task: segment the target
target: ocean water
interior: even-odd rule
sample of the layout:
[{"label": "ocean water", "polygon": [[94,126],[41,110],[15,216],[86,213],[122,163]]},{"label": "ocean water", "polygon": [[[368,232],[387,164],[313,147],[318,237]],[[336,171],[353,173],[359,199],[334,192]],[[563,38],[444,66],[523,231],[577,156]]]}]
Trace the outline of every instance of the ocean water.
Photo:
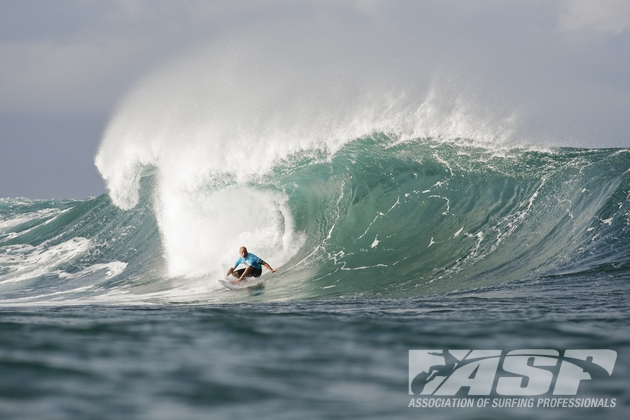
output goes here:
[{"label": "ocean water", "polygon": [[[628,360],[629,338],[626,278],[611,273],[594,282],[590,275],[519,282],[467,292],[446,293],[414,298],[380,299],[335,299],[261,303],[173,305],[90,305],[6,308],[1,309],[0,408],[3,418],[136,418],[140,419],[259,418],[372,418],[474,418],[599,418],[624,419],[629,415]],[[407,393],[407,355],[409,349],[440,348],[512,349],[513,348],[614,348],[619,355],[613,375],[582,382],[580,397],[618,399],[616,408],[577,409],[523,408],[506,409],[461,408],[427,409],[407,407],[411,398]]]},{"label": "ocean water", "polygon": [[[95,161],[108,184],[109,194],[81,200],[0,199],[0,418],[139,418],[315,418],[628,418],[630,414],[630,330],[628,301],[630,273],[630,149],[550,148],[479,142],[462,138],[404,137],[386,132],[351,138],[336,145],[316,143],[276,150],[255,169],[224,160],[216,143],[209,156],[202,140],[171,148],[135,132],[139,140],[121,145],[106,135]],[[416,349],[610,349],[618,353],[613,373],[582,380],[577,397],[615,399],[615,408],[409,408],[409,351]],[[279,270],[262,276],[263,288],[233,292],[217,284],[236,258],[242,244]],[[108,132],[118,133],[115,118]]]}]

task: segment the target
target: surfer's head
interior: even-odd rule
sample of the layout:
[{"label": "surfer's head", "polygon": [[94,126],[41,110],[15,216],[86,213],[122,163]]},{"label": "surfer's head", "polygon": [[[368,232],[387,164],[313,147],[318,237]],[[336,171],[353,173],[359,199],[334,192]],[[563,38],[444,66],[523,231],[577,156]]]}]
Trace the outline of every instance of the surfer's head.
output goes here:
[{"label": "surfer's head", "polygon": [[248,254],[247,248],[245,246],[241,246],[239,250],[239,255],[240,253],[241,257],[246,258]]}]

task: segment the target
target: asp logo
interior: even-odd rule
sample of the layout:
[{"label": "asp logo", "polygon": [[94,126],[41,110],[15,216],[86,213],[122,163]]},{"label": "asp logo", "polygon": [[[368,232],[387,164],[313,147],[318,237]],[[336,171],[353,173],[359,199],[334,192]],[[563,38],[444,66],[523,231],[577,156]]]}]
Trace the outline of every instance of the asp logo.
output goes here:
[{"label": "asp logo", "polygon": [[585,349],[565,350],[561,357],[559,350],[547,349],[526,349],[505,352],[501,350],[409,350],[409,395],[453,396],[457,395],[480,396],[487,396],[493,393],[505,396],[533,396],[546,394],[550,392],[554,395],[576,395],[581,381],[589,380],[593,377],[611,376],[617,357],[616,351],[605,349]]}]

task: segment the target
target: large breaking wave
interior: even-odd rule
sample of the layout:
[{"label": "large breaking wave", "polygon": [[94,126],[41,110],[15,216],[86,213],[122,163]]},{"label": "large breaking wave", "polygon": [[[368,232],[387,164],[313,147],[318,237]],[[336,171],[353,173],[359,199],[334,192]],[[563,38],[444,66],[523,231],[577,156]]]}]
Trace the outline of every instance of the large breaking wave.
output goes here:
[{"label": "large breaking wave", "polygon": [[254,300],[361,296],[400,297],[471,288],[521,279],[591,272],[597,277],[628,268],[630,205],[630,151],[520,146],[515,142],[516,116],[498,116],[468,100],[465,90],[441,88],[438,82],[425,86],[385,63],[338,52],[327,58],[327,48],[260,50],[253,46],[212,50],[207,56],[183,59],[142,80],[122,101],[104,135],[95,162],[107,185],[109,194],[85,200],[47,201],[8,199],[0,200],[0,298],[4,303],[141,302],[200,302],[240,299],[243,295],[222,291],[216,282],[233,262],[242,244],[280,270],[265,277],[266,290]]},{"label": "large breaking wave", "polygon": [[[118,208],[107,195],[82,201],[42,201],[3,199],[0,205],[0,289],[5,303],[32,301],[49,303],[83,301],[137,302],[142,301],[192,302],[231,299],[235,296],[217,289],[215,282],[232,263],[242,243],[281,269],[275,275],[265,275],[267,287],[260,299],[310,298],[331,296],[398,297],[471,288],[520,279],[590,272],[598,280],[612,271],[626,270],[630,248],[630,170],[630,150],[591,150],[566,148],[543,151],[524,148],[489,149],[464,140],[445,141],[426,138],[403,141],[380,133],[350,142],[328,157],[323,153],[297,152],[255,179],[209,178],[175,197],[165,198],[160,190],[160,175],[155,168],[144,171],[139,180],[138,204],[127,210]],[[164,199],[176,200],[172,208],[161,208]]]}]

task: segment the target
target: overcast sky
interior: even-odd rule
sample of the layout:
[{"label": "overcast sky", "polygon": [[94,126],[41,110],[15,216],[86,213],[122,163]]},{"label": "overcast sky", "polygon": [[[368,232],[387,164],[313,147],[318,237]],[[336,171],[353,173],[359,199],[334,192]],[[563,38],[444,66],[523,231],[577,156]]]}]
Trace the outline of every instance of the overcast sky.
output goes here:
[{"label": "overcast sky", "polygon": [[[130,0],[126,1],[56,1],[0,0],[0,197],[75,198],[99,195],[106,190],[93,162],[100,139],[118,102],[129,89],[157,68],[210,45],[228,49],[242,41],[242,33],[269,48],[302,37],[333,50],[335,45],[349,45],[379,63],[380,71],[391,65],[393,77],[418,78],[414,83],[429,84],[436,79],[451,80],[453,89],[463,89],[494,113],[519,116],[517,136],[541,143],[581,147],[630,147],[630,0],[518,1],[191,1]],[[303,70],[316,73],[319,67],[312,63]]]}]

